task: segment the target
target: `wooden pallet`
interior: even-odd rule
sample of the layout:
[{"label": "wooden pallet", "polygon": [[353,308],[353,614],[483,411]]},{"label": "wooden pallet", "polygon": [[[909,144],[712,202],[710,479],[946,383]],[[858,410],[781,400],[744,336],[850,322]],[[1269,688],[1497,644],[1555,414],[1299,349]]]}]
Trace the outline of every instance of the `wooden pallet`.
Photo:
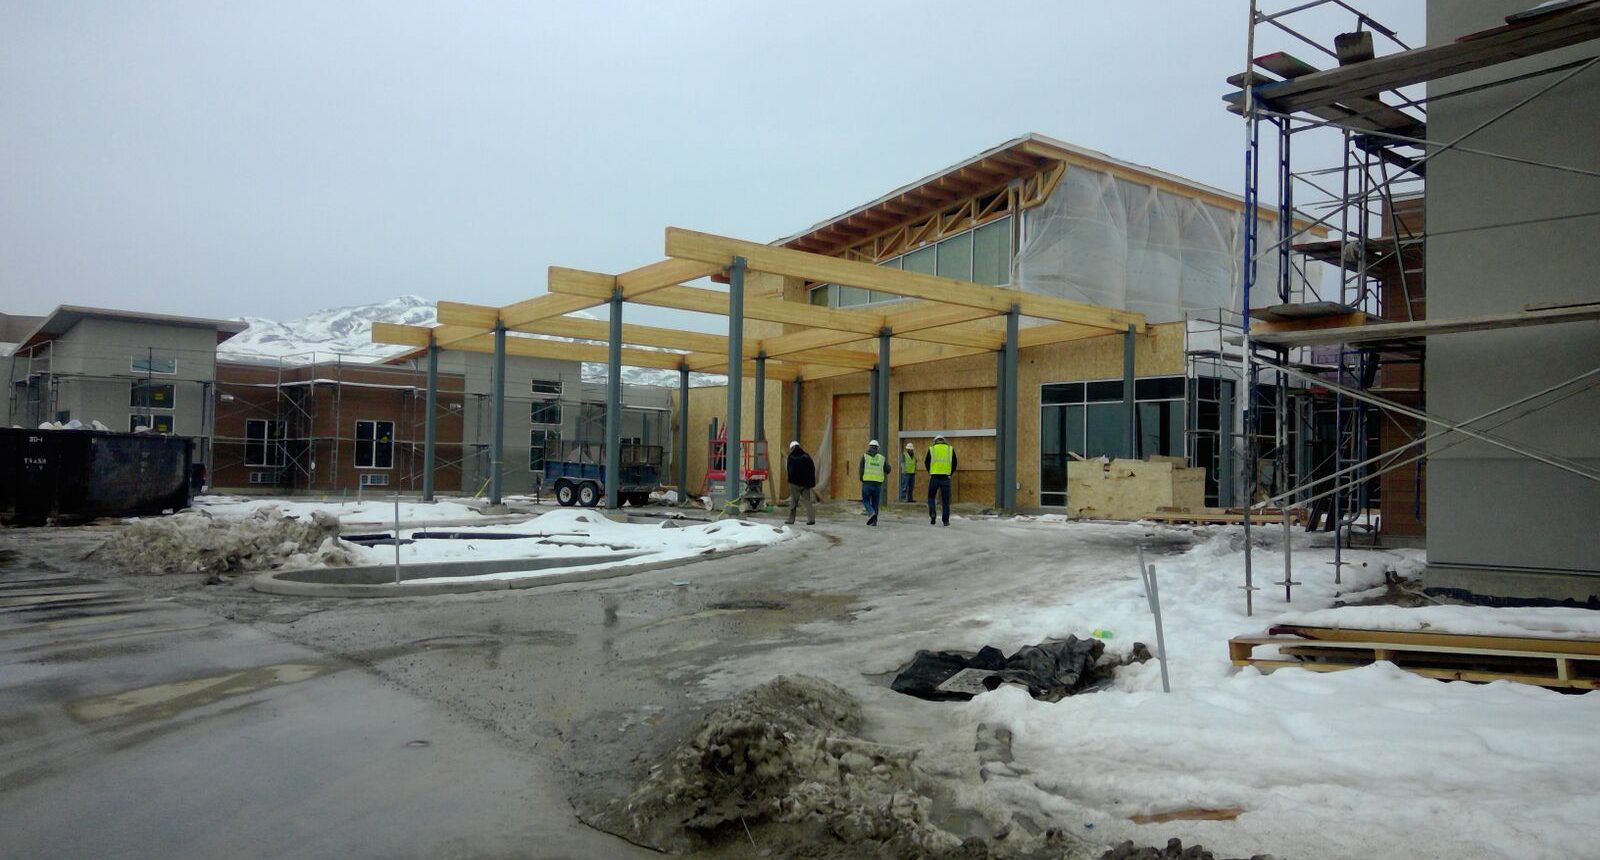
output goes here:
[{"label": "wooden pallet", "polygon": [[[1600,641],[1324,628],[1290,625],[1271,627],[1265,636],[1240,636],[1229,640],[1229,658],[1235,666],[1254,666],[1261,669],[1296,668],[1322,672],[1339,671],[1386,660],[1407,671],[1427,677],[1478,682],[1502,680],[1554,688],[1600,690]],[[1281,653],[1271,657],[1255,657],[1254,649],[1264,646],[1275,646]]]},{"label": "wooden pallet", "polygon": [[[1243,522],[1243,510],[1238,508],[1191,508],[1159,507],[1154,512],[1144,515],[1143,519],[1174,524],[1238,524]],[[1252,524],[1281,524],[1284,516],[1279,510],[1251,512]],[[1290,523],[1305,523],[1305,510],[1296,508],[1289,511]]]}]

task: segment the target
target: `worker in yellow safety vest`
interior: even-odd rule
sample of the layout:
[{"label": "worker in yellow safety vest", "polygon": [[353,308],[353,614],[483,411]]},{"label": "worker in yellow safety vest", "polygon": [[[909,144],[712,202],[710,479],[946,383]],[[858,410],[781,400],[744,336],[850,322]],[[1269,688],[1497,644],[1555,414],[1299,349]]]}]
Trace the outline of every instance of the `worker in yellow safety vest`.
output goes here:
[{"label": "worker in yellow safety vest", "polygon": [[902,455],[902,470],[900,478],[900,485],[899,502],[914,502],[914,494],[915,474],[917,470],[917,465],[913,443],[907,442]]},{"label": "worker in yellow safety vest", "polygon": [[943,526],[949,526],[949,508],[952,477],[957,467],[957,458],[953,448],[941,434],[935,437],[925,456],[925,465],[929,474],[929,480],[927,494],[930,525],[940,520],[940,516],[936,515],[935,498],[939,498]]},{"label": "worker in yellow safety vest", "polygon": [[891,471],[887,459],[881,452],[877,440],[871,440],[859,463],[858,474],[862,483],[862,502],[868,514],[867,525],[875,527],[882,498],[883,485],[887,475]]}]

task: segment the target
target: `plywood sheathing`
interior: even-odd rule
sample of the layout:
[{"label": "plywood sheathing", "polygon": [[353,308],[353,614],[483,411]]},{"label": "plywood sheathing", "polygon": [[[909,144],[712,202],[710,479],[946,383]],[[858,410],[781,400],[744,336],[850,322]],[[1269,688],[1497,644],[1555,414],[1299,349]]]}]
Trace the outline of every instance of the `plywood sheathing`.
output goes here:
[{"label": "plywood sheathing", "polygon": [[[994,428],[995,355],[987,353],[895,368],[892,375],[889,439],[881,440],[889,451],[898,452],[906,441],[899,438],[903,411],[908,429]],[[1018,452],[1019,506],[1039,506],[1039,387],[1047,383],[1121,378],[1123,336],[1110,335],[1021,350],[1019,357]],[[846,496],[855,496],[854,463],[866,438],[854,441],[838,424],[838,408],[849,409],[852,401],[835,402],[837,398],[859,395],[864,405],[868,374],[851,374],[803,383],[802,444],[813,453],[819,450],[822,433],[830,413],[835,417],[834,463],[818,465],[851,477],[843,486]],[[1184,325],[1180,322],[1150,326],[1145,334],[1136,335],[1135,366],[1138,377],[1184,374]],[[954,495],[956,499],[987,504],[993,502],[993,437],[952,439],[965,476],[957,479]],[[944,392],[948,413],[942,417],[928,413],[931,401],[925,392]],[[929,440],[914,440],[920,458]],[[922,498],[925,475],[918,480],[918,499]],[[943,421],[946,426],[927,426],[933,421]]]},{"label": "plywood sheathing", "polygon": [[1187,467],[1165,460],[1151,461],[1116,459],[1104,464],[1098,459],[1068,463],[1068,514],[1103,519],[1138,520],[1161,507],[1199,507],[1204,505],[1204,469]]}]

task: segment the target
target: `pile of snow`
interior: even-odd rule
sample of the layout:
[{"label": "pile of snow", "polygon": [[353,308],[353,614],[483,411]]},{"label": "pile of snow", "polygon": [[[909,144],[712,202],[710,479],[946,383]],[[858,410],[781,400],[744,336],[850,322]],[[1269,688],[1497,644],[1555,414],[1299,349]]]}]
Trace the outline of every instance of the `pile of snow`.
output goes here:
[{"label": "pile of snow", "polygon": [[887,748],[859,737],[865,721],[859,702],[840,687],[808,676],[781,676],[743,693],[705,716],[698,731],[660,761],[626,801],[616,803],[604,814],[611,826],[629,834],[630,840],[664,852],[688,853],[728,839],[762,845],[764,854],[779,856],[880,856],[987,860],[1004,857],[1064,856],[1069,841],[1054,831],[1036,839],[1020,832],[1007,839],[1004,853],[967,843],[935,823],[930,781],[916,764],[914,751]]},{"label": "pile of snow", "polygon": [[[318,512],[329,515],[349,526],[393,526],[396,509],[394,499],[375,498],[359,501],[322,501],[271,499],[254,499],[215,495],[206,495],[194,498],[193,507],[221,518],[249,517],[263,510],[275,510],[289,517],[306,517]],[[482,519],[479,510],[463,502],[440,499],[432,503],[401,501],[399,505],[399,518],[402,525],[452,523]]]},{"label": "pile of snow", "polygon": [[288,564],[298,566],[313,563],[323,566],[349,564],[355,560],[354,547],[339,540],[340,522],[332,516],[318,510],[303,518],[291,518],[276,510],[266,509],[241,518],[215,518],[202,511],[182,513],[157,519],[132,520],[96,551],[96,556],[119,567],[141,573],[203,573],[215,576],[223,573],[264,570]]},{"label": "pile of snow", "polygon": [[[413,583],[512,580],[607,567],[623,563],[634,565],[680,561],[708,554],[760,548],[794,538],[797,534],[791,529],[732,519],[681,527],[672,520],[657,525],[615,522],[595,510],[559,509],[529,519],[474,528],[472,534],[526,536],[514,538],[456,539],[425,539],[401,546],[401,563],[486,559],[543,558],[616,553],[618,561],[552,570],[512,571],[474,576],[408,580]],[[374,565],[394,562],[393,545],[357,549]],[[413,537],[419,530],[402,530],[402,537]]]},{"label": "pile of snow", "polygon": [[1600,639],[1600,613],[1590,609],[1558,607],[1520,608],[1497,608],[1467,605],[1442,605],[1411,608],[1392,606],[1345,607],[1308,612],[1288,613],[1277,618],[1276,623],[1358,630],[1398,631],[1564,639]]}]

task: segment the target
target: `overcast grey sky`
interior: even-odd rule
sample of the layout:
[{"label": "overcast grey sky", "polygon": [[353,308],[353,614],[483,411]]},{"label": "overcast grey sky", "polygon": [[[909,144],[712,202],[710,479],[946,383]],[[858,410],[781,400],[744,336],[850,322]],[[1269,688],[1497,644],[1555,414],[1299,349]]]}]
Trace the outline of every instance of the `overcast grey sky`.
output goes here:
[{"label": "overcast grey sky", "polygon": [[[663,228],[671,224],[763,241],[786,235],[1010,138],[1033,130],[1235,191],[1242,187],[1242,122],[1222,108],[1223,79],[1243,65],[1246,3],[1236,2],[565,2],[88,2],[11,0],[0,15],[0,311],[37,314],[63,302],[214,316],[295,317],[319,308],[369,302],[405,293],[499,305],[541,292],[548,264],[615,272],[661,258]],[[1372,11],[1421,43],[1421,3],[1379,2]]]}]

